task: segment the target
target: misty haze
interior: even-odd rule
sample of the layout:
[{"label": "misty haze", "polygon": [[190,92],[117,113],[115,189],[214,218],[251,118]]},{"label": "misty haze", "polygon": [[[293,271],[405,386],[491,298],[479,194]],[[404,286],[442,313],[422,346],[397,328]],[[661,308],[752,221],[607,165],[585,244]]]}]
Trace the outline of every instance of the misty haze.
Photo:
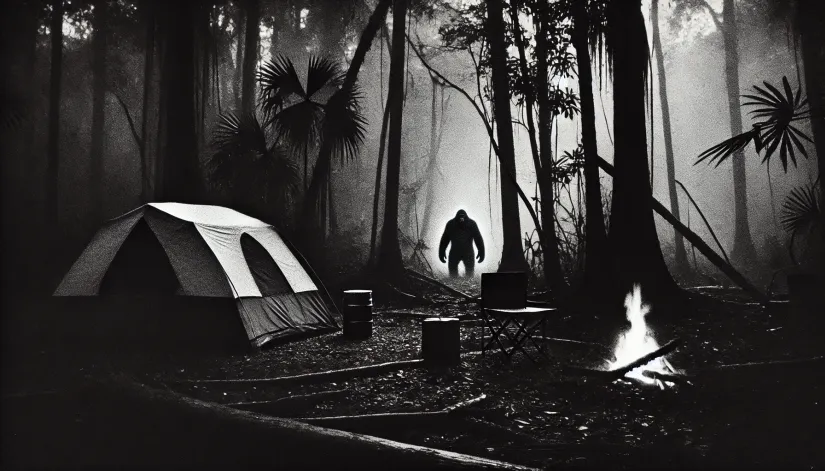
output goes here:
[{"label": "misty haze", "polygon": [[2,14],[3,77],[0,125],[3,187],[3,460],[15,469],[36,467],[250,465],[290,469],[370,467],[543,469],[575,467],[628,469],[805,468],[825,466],[822,392],[825,289],[825,227],[821,170],[825,162],[825,11],[817,0],[14,0]]}]

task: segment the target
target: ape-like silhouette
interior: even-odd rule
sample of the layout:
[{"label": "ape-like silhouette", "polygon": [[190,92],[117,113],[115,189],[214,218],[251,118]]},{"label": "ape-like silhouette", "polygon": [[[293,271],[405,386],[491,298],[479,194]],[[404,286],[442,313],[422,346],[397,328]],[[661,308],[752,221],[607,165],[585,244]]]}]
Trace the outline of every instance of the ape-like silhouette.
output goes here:
[{"label": "ape-like silhouette", "polygon": [[450,277],[458,277],[458,263],[463,261],[467,278],[473,276],[476,258],[473,247],[473,241],[478,249],[477,259],[479,263],[483,261],[485,257],[484,243],[476,222],[469,218],[463,209],[458,211],[454,218],[447,222],[444,232],[441,238],[439,249],[439,258],[442,263],[447,262],[446,252],[448,245],[451,245],[448,265]]}]

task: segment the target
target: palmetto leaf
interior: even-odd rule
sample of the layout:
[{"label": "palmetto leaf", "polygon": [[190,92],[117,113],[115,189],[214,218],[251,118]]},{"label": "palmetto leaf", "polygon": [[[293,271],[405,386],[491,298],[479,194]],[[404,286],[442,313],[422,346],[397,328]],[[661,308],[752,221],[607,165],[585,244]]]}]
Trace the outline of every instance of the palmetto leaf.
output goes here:
[{"label": "palmetto leaf", "polygon": [[358,103],[362,96],[357,84],[348,89],[341,89],[331,97],[324,109],[324,134],[322,138],[329,141],[331,155],[340,157],[342,163],[352,159],[357,155],[358,148],[363,141],[365,134],[366,120],[362,114]]},{"label": "palmetto leaf", "polygon": [[216,151],[232,154],[243,154],[253,152],[261,154],[266,153],[268,148],[266,134],[255,114],[245,114],[239,115],[233,112],[228,112],[221,115],[218,123],[213,133],[212,146]]},{"label": "palmetto leaf", "polygon": [[792,235],[794,235],[798,232],[813,228],[821,216],[821,209],[817,197],[817,192],[814,185],[806,185],[792,190],[785,200],[780,215],[780,221],[784,229]]},{"label": "palmetto leaf", "polygon": [[758,127],[750,130],[722,142],[706,150],[700,154],[695,165],[707,160],[709,164],[714,162],[717,167],[731,156],[745,148],[749,143],[755,139],[759,131]]},{"label": "palmetto leaf", "polygon": [[763,155],[762,162],[768,164],[777,151],[784,170],[787,171],[789,159],[796,167],[797,162],[796,155],[799,151],[806,159],[808,156],[803,144],[803,140],[812,141],[806,134],[793,126],[793,122],[807,117],[807,99],[803,98],[800,89],[793,90],[787,78],[782,77],[782,90],[765,81],[762,86],[753,86],[755,93],[742,95],[746,100],[742,105],[757,107],[750,111],[752,117],[761,120],[750,130],[714,146],[700,154],[696,163],[707,160],[711,163],[716,162],[717,166],[744,148],[753,140],[757,151]]},{"label": "palmetto leaf", "polygon": [[323,115],[323,111],[321,106],[309,100],[305,100],[284,108],[272,117],[267,123],[272,126],[276,134],[292,152],[303,152],[304,148],[312,147],[317,139],[321,120]]},{"label": "palmetto leaf", "polygon": [[313,56],[309,61],[306,92],[308,97],[313,97],[316,93],[325,88],[338,88],[342,84],[344,75],[341,70],[338,64],[326,58],[321,58]]},{"label": "palmetto leaf", "polygon": [[261,92],[261,105],[264,112],[268,115],[274,114],[298,100],[308,99],[308,95],[300,81],[293,62],[283,55],[279,55],[273,60],[267,62],[263,65],[258,73],[258,80]]}]

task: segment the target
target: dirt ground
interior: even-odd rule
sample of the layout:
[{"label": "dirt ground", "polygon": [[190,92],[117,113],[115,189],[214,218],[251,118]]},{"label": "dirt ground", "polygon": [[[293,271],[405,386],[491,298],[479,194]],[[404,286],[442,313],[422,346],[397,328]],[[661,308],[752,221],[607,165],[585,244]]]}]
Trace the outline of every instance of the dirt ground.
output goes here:
[{"label": "dirt ground", "polygon": [[[438,372],[415,368],[337,383],[289,387],[257,386],[240,389],[211,384],[177,384],[176,380],[252,378],[268,378],[420,358],[421,318],[409,314],[469,317],[478,309],[467,302],[426,307],[379,306],[374,311],[375,326],[372,337],[362,341],[344,339],[340,332],[304,339],[250,354],[197,356],[135,354],[113,355],[69,363],[54,352],[41,351],[25,370],[29,389],[61,381],[54,368],[81,376],[109,371],[128,372],[147,384],[171,388],[193,397],[223,404],[273,399],[328,390],[347,390],[345,397],[327,401],[307,410],[295,410],[290,417],[321,417],[388,412],[435,411],[483,394],[487,396],[469,411],[474,421],[460,420],[430,426],[379,431],[386,438],[544,468],[589,468],[609,465],[612,469],[667,468],[731,468],[812,469],[825,467],[825,415],[822,403],[822,372],[770,370],[766,373],[725,375],[710,382],[700,381],[664,389],[623,381],[608,384],[564,375],[560,367],[567,365],[600,368],[610,357],[616,332],[598,319],[600,313],[560,315],[550,323],[547,336],[603,344],[599,346],[547,341],[548,353],[537,365],[518,352],[511,360],[500,354],[464,353],[460,367]],[[749,302],[737,290],[690,289],[690,302],[678,319],[653,326],[660,345],[678,336],[683,342],[668,360],[687,374],[715,365],[809,357],[823,354],[820,340],[800,341],[801,330],[794,327],[787,304],[766,309]],[[479,350],[481,326],[466,321],[461,328],[462,353]]]}]

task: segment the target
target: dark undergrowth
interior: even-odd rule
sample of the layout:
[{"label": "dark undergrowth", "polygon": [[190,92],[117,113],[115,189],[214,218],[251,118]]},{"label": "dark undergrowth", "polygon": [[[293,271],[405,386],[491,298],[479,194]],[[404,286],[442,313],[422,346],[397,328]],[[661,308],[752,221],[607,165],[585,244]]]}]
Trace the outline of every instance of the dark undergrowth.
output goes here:
[{"label": "dark undergrowth", "polygon": [[[18,463],[27,461],[6,446],[15,426],[28,430],[59,430],[73,414],[19,417],[33,397],[20,394],[43,391],[67,391],[89,379],[122,372],[156,388],[170,388],[192,397],[221,404],[269,400],[327,390],[347,390],[345,397],[283,415],[289,417],[319,417],[390,412],[435,411],[485,393],[486,399],[473,407],[470,416],[476,421],[456,420],[430,427],[409,427],[375,431],[376,435],[404,442],[462,452],[541,468],[690,469],[811,469],[825,465],[825,420],[821,371],[770,370],[764,373],[737,375],[664,389],[622,381],[608,384],[562,375],[560,367],[567,365],[601,368],[609,357],[621,323],[611,321],[616,314],[595,310],[561,313],[548,326],[547,336],[590,342],[603,346],[548,342],[548,356],[535,364],[519,353],[509,359],[500,353],[463,355],[460,366],[440,373],[417,368],[337,383],[287,387],[260,386],[229,388],[212,384],[177,384],[177,380],[275,377],[419,358],[421,319],[425,316],[471,316],[478,309],[468,302],[415,307],[408,303],[376,307],[373,337],[360,341],[345,340],[338,332],[290,342],[252,354],[209,354],[163,353],[149,349],[96,352],[94,348],[60,349],[46,343],[31,343],[4,354],[4,417],[15,417],[4,423],[4,457]],[[687,301],[665,313],[654,311],[652,325],[660,345],[678,336],[683,343],[668,359],[687,374],[717,365],[807,357],[823,354],[822,342],[811,326],[794,318],[786,304],[765,308],[750,302],[737,290],[704,289],[687,291]],[[470,322],[462,324],[462,352],[478,351],[482,328]],[[465,281],[454,286],[475,296],[478,287]],[[43,439],[66,440],[65,436],[49,432]]]}]

